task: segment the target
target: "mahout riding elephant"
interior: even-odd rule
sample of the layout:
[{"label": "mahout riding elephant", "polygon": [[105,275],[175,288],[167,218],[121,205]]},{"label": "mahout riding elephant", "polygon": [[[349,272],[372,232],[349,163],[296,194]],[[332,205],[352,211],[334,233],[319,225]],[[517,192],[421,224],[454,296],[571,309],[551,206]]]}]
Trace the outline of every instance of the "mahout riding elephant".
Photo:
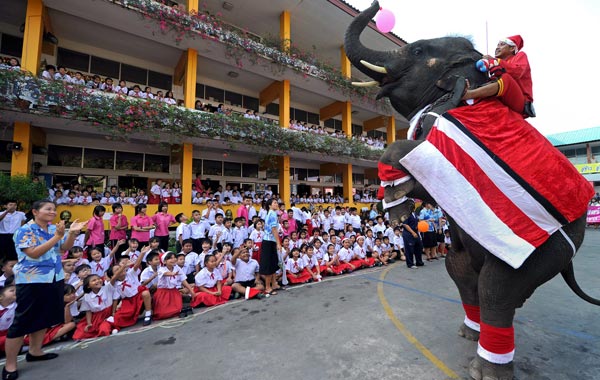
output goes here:
[{"label": "mahout riding elephant", "polygon": [[[482,101],[480,105],[459,107],[467,79],[474,88],[486,82],[488,78],[476,69],[475,62],[482,57],[469,40],[461,37],[447,37],[413,42],[391,52],[375,51],[364,46],[359,36],[380,8],[377,1],[356,17],[345,32],[345,52],[354,66],[374,81],[355,84],[363,86],[380,86],[378,97],[388,97],[393,107],[411,122],[409,140],[397,141],[389,146],[379,161],[380,177],[388,185],[383,190],[383,202],[389,212],[392,223],[402,223],[414,210],[414,198],[440,203],[448,215],[453,248],[445,260],[447,270],[458,289],[466,313],[458,335],[478,342],[477,355],[469,365],[469,375],[476,380],[512,379],[514,375],[514,337],[513,320],[516,308],[521,307],[537,288],[560,273],[573,291],[584,300],[600,306],[600,301],[585,294],[575,280],[572,260],[583,241],[585,230],[585,211],[593,190],[566,159],[517,114],[509,110],[497,100]],[[514,160],[510,156],[519,154],[514,145],[525,151],[530,138],[540,144],[528,152],[532,161],[537,163],[535,151],[540,150],[550,159],[549,168],[562,174],[557,187],[569,183],[573,189],[571,193],[544,189],[538,176],[527,177],[526,169],[514,167]],[[427,170],[428,154],[441,156],[443,163]],[[564,208],[564,198],[573,195],[578,199],[577,204]],[[484,121],[474,129],[463,119]],[[445,149],[453,151],[459,155],[447,158]],[[524,228],[519,228],[514,220],[522,220]],[[474,223],[468,219],[469,214],[478,220]],[[441,178],[458,185],[453,187]],[[480,229],[487,230],[488,235],[481,234]]]}]

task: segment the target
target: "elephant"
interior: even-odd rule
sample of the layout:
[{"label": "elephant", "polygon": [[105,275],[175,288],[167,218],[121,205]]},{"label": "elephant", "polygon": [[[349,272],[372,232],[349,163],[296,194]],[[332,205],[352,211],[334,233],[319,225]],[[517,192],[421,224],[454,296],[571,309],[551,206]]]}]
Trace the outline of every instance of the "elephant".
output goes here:
[{"label": "elephant", "polygon": [[[383,190],[383,203],[389,212],[391,223],[402,224],[414,210],[414,198],[438,203],[427,187],[414,177],[422,178],[424,174],[409,170],[406,159],[424,144],[435,120],[446,114],[458,110],[467,78],[471,86],[480,86],[488,80],[485,74],[477,70],[475,62],[482,57],[469,40],[461,37],[447,37],[417,41],[390,52],[376,51],[363,46],[359,36],[380,8],[376,0],[372,5],[354,18],[346,31],[344,45],[346,54],[353,65],[374,81],[353,83],[360,86],[379,86],[378,98],[387,97],[395,110],[411,122],[409,134],[413,139],[397,141],[389,145],[379,161],[380,167],[392,168],[402,180],[391,181]],[[477,355],[469,364],[469,375],[476,380],[512,379],[514,375],[514,336],[513,321],[516,309],[521,307],[537,288],[560,273],[570,288],[583,300],[600,306],[600,300],[590,297],[580,288],[575,279],[572,260],[583,241],[586,221],[585,211],[561,225],[560,231],[553,232],[518,265],[512,266],[491,253],[487,247],[465,230],[463,223],[448,212],[448,217],[452,239],[452,248],[445,260],[446,269],[457,287],[465,310],[465,319],[459,329],[459,336],[478,342]]]}]

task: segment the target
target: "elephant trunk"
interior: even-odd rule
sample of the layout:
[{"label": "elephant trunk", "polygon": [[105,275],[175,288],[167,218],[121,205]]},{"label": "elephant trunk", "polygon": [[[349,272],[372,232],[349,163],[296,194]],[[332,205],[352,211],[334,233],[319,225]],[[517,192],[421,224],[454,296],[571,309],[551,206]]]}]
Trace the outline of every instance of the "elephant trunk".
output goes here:
[{"label": "elephant trunk", "polygon": [[345,36],[344,46],[346,54],[353,65],[366,75],[380,82],[384,78],[385,74],[374,70],[364,65],[360,60],[363,60],[375,65],[383,67],[392,58],[391,53],[387,52],[376,51],[368,48],[363,45],[360,40],[360,36],[362,32],[368,25],[371,20],[379,10],[379,5],[378,1],[374,1],[370,7],[356,16],[347,29]]}]

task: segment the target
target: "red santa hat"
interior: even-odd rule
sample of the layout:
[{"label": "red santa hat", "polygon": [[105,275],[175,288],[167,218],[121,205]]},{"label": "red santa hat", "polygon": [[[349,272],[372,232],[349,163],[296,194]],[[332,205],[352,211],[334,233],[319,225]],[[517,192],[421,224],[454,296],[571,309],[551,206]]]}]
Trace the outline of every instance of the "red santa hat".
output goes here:
[{"label": "red santa hat", "polygon": [[515,54],[523,48],[524,43],[522,37],[519,35],[516,35],[508,37],[501,41],[507,44],[507,45],[515,47]]}]

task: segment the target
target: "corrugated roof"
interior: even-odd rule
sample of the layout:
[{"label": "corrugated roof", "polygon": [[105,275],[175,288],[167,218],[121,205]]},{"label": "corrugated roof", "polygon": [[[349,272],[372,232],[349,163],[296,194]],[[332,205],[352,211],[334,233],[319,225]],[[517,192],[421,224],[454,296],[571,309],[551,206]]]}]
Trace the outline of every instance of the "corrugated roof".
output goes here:
[{"label": "corrugated roof", "polygon": [[597,127],[589,128],[547,135],[547,139],[555,146],[571,145],[585,143],[595,141],[600,141],[600,126]]}]

